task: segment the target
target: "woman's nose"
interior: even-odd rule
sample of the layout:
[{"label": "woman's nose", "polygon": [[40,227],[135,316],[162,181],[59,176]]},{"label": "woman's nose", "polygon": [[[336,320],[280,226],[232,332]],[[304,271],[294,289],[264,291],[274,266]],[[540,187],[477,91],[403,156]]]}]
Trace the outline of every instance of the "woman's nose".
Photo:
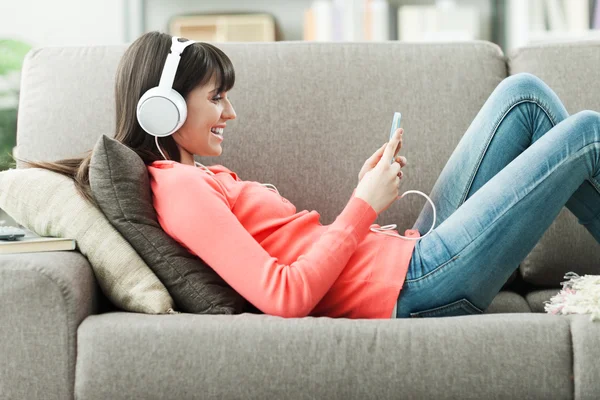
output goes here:
[{"label": "woman's nose", "polygon": [[234,119],[236,118],[236,114],[235,111],[232,106],[225,110],[224,109],[223,115],[225,118],[226,119]]}]

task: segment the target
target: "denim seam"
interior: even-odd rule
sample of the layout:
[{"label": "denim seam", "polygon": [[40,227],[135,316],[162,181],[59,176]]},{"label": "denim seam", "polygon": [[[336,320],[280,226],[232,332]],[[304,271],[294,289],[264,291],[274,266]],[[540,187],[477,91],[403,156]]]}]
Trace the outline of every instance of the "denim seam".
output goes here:
[{"label": "denim seam", "polygon": [[460,251],[459,253],[448,260],[431,271],[424,275],[418,278],[414,279],[405,279],[405,283],[410,283],[419,281],[428,277],[445,266],[451,262],[455,260],[460,257]]},{"label": "denim seam", "polygon": [[[424,310],[416,312],[410,312],[411,317],[412,317],[424,314],[435,314],[439,315],[439,313],[448,310],[452,310],[461,309],[465,302],[469,303],[465,306],[468,308],[472,308],[478,313],[483,313],[484,311],[479,307],[474,304],[470,300],[465,297],[462,297],[457,300],[447,304],[429,309]],[[470,316],[475,314],[469,313]]]},{"label": "denim seam", "polygon": [[466,197],[470,190],[475,177],[479,169],[483,159],[491,142],[495,136],[499,127],[499,126],[509,113],[517,106],[523,103],[527,102],[536,104],[547,116],[551,122],[553,126],[556,126],[555,119],[542,103],[538,99],[534,98],[521,98],[514,103],[504,112],[496,123],[493,131],[490,137],[484,150],[481,154],[477,164],[471,175],[469,183],[466,189],[463,193],[462,198],[459,204],[459,208],[466,200]]}]

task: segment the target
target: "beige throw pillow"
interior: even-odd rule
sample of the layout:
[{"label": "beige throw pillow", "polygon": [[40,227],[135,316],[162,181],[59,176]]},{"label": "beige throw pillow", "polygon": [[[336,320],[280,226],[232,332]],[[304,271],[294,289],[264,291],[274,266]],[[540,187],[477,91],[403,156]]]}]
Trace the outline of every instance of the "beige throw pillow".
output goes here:
[{"label": "beige throw pillow", "polygon": [[47,170],[35,168],[13,169],[0,172],[0,207],[21,225],[41,236],[72,238],[76,240],[78,250],[89,260],[99,285],[106,296],[116,306],[126,311],[152,314],[173,313],[174,302],[166,288],[119,232],[115,230],[101,211],[81,196],[77,191],[73,180],[63,175]]}]

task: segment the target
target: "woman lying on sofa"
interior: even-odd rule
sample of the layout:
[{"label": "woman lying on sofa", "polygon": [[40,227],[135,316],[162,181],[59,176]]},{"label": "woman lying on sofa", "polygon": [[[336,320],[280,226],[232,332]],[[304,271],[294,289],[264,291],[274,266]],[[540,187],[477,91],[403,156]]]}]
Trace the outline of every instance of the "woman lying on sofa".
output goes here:
[{"label": "woman lying on sofa", "polygon": [[[433,233],[422,238],[420,234],[430,228],[432,208],[426,204],[413,228],[404,233],[417,241],[402,237],[395,230],[373,227],[376,217],[399,198],[399,185],[407,159],[397,154],[402,145],[402,128],[368,158],[358,174],[358,184],[346,206],[331,225],[322,226],[317,211],[298,211],[273,185],[244,180],[222,165],[205,166],[195,162],[194,156],[220,156],[224,139],[227,121],[237,117],[228,95],[235,82],[234,68],[228,56],[212,44],[187,41],[151,31],[130,45],[119,63],[116,80],[116,126],[115,139],[137,152],[147,165],[158,220],[165,232],[212,267],[232,288],[264,313],[288,317],[319,316],[362,318],[438,317],[482,313],[561,211],[565,205],[600,243],[600,113],[587,110],[570,116],[558,97],[544,82],[530,74],[517,74],[504,79],[491,94],[453,152],[430,193],[438,213]],[[32,166],[45,168],[73,177],[83,195],[89,198],[88,157],[48,163],[28,163]]]}]

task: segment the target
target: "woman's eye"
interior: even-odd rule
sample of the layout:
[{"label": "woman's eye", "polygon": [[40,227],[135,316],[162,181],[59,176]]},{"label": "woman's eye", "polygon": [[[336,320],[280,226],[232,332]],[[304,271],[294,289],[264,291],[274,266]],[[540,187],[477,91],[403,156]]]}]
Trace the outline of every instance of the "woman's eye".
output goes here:
[{"label": "woman's eye", "polygon": [[222,97],[216,97],[212,99],[214,100],[212,101],[218,101],[222,100]]}]

